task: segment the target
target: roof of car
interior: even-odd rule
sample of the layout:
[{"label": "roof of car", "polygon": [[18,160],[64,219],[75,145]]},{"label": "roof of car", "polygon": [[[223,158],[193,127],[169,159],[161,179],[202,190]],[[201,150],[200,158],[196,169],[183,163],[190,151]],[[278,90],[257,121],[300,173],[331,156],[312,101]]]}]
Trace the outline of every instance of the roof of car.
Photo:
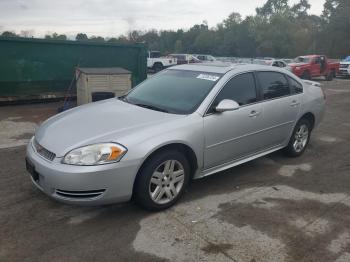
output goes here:
[{"label": "roof of car", "polygon": [[298,57],[306,57],[311,58],[316,57],[323,56],[325,55],[319,55],[314,54],[310,55],[303,55]]},{"label": "roof of car", "polygon": [[269,66],[264,65],[252,64],[238,64],[226,63],[222,62],[220,63],[203,63],[189,64],[174,66],[168,69],[175,70],[173,69],[182,70],[195,71],[213,73],[225,74],[226,73],[233,70],[241,71],[258,70],[263,70],[276,71],[287,70]]},{"label": "roof of car", "polygon": [[80,67],[76,70],[83,72],[81,73],[90,74],[131,74],[131,72],[123,68],[117,67],[99,67],[101,68],[92,67],[86,68],[88,67]]}]

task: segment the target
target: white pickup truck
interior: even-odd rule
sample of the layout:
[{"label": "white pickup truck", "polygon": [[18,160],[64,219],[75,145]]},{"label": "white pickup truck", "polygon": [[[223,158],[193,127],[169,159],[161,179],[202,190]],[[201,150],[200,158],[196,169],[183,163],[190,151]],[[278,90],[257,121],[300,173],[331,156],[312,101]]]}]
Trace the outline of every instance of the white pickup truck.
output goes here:
[{"label": "white pickup truck", "polygon": [[160,52],[158,51],[149,51],[148,54],[147,61],[147,65],[148,69],[151,69],[157,72],[158,72],[167,67],[169,67],[177,64],[177,59],[172,57],[161,57]]},{"label": "white pickup truck", "polygon": [[338,76],[344,76],[349,77],[350,75],[350,56],[347,57],[343,60],[340,62],[340,66],[338,74]]}]

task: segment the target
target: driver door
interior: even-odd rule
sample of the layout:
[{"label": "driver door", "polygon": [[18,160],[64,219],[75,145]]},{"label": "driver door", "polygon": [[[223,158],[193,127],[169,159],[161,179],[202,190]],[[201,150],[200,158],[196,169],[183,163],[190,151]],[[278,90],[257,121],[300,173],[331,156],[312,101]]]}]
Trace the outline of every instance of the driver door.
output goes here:
[{"label": "driver door", "polygon": [[321,62],[320,57],[316,57],[312,64],[312,71],[311,69],[312,76],[317,76],[321,74]]},{"label": "driver door", "polygon": [[[227,82],[215,99],[204,118],[205,147],[204,156],[204,168],[208,169],[254,153],[260,150],[262,146],[261,135],[261,130],[263,129],[262,108],[261,103],[258,103],[258,96],[254,74],[252,73],[246,73],[236,76]],[[215,112],[215,108],[223,99],[230,99],[235,101],[240,105],[239,109],[232,111],[228,111],[220,113]]]}]

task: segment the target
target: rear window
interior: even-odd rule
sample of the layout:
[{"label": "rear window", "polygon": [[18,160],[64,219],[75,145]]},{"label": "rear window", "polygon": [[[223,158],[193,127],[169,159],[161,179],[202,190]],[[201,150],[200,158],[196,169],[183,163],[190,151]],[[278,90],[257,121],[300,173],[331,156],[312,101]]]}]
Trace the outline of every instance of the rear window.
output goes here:
[{"label": "rear window", "polygon": [[303,86],[298,82],[292,78],[290,77],[288,77],[290,84],[290,88],[292,93],[295,94],[302,93],[303,91]]},{"label": "rear window", "polygon": [[285,96],[290,95],[290,91],[288,82],[286,78],[283,74],[276,72],[258,72],[257,75],[262,89],[263,95],[264,100],[272,99]]},{"label": "rear window", "polygon": [[160,52],[151,52],[150,55],[151,58],[160,58],[161,57]]}]

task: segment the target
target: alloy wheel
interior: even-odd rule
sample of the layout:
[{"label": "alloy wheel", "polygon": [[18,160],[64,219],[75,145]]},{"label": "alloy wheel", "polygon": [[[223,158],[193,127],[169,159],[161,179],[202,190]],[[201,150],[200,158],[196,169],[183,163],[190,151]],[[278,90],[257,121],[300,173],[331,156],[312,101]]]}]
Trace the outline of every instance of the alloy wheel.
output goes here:
[{"label": "alloy wheel", "polygon": [[293,146],[294,150],[298,153],[302,151],[305,147],[307,143],[309,135],[309,130],[307,125],[305,124],[301,124],[295,134],[295,140],[293,144]]},{"label": "alloy wheel", "polygon": [[164,204],[168,203],[174,199],[178,195],[182,188],[184,184],[185,172],[184,168],[180,162],[176,160],[167,160],[159,165],[155,170],[152,175],[149,186],[149,193],[153,201],[158,204]]}]

